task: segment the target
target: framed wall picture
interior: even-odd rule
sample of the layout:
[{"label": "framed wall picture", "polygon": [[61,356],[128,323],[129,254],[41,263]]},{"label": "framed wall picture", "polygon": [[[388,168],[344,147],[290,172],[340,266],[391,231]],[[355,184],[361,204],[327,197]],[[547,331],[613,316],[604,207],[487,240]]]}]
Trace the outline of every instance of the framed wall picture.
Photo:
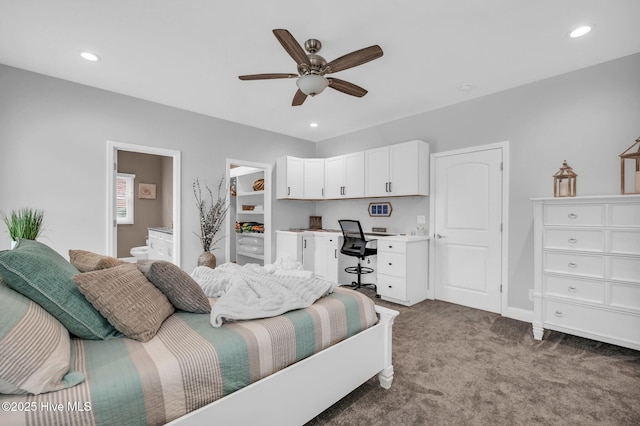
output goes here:
[{"label": "framed wall picture", "polygon": [[373,217],[389,217],[392,212],[392,206],[390,202],[383,202],[381,203],[370,203],[368,209],[369,215]]},{"label": "framed wall picture", "polygon": [[139,186],[138,194],[138,198],[143,199],[156,199],[156,184],[142,183],[140,183]]}]

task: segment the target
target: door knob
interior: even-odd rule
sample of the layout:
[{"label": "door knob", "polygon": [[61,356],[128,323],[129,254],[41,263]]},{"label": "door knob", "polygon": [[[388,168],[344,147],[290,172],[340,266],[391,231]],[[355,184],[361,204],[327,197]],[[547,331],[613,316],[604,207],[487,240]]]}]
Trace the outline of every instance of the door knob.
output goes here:
[{"label": "door knob", "polygon": [[439,239],[445,238],[445,236],[440,234],[436,234],[436,238]]}]

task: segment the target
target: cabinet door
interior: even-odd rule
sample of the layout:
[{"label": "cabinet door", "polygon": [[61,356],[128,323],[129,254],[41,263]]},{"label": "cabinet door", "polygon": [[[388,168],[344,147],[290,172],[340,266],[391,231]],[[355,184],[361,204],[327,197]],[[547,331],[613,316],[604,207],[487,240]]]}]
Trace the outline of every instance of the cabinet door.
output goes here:
[{"label": "cabinet door", "polygon": [[327,249],[327,239],[326,235],[315,235],[314,240],[315,247],[314,248],[314,272],[317,277],[326,279],[327,274],[327,270],[328,260],[326,255]]},{"label": "cabinet door", "polygon": [[344,156],[344,181],[342,191],[343,196],[346,198],[351,198],[364,197],[365,193],[365,168],[364,151],[350,154]]},{"label": "cabinet door", "polygon": [[[344,190],[345,182],[344,176],[345,170],[345,156],[334,157],[325,159],[325,171],[324,175],[325,179],[325,198],[332,199],[342,198]],[[364,178],[364,173],[362,170],[362,181]]]},{"label": "cabinet door", "polygon": [[412,195],[419,194],[419,155],[417,141],[415,141],[389,146],[390,176],[390,189],[391,195]]},{"label": "cabinet door", "polygon": [[390,174],[389,173],[389,148],[388,146],[365,151],[365,175],[366,173],[365,188],[366,196],[374,197],[379,196],[390,196],[388,187]]},{"label": "cabinet door", "polygon": [[315,243],[313,235],[306,235],[302,237],[302,259],[303,269],[314,272],[315,270]]},{"label": "cabinet door", "polygon": [[304,189],[303,193],[305,199],[322,199],[324,196],[324,159],[304,159]]},{"label": "cabinet door", "polygon": [[326,251],[326,271],[326,279],[331,282],[337,283],[339,274],[339,259],[340,253],[339,249],[340,237],[336,236],[327,236]]},{"label": "cabinet door", "polygon": [[289,257],[301,262],[302,260],[302,236],[298,233],[276,231],[276,258],[282,258]]},{"label": "cabinet door", "polygon": [[303,193],[304,185],[303,187],[304,177],[304,159],[293,157],[288,157],[286,162],[287,166],[286,172],[287,194],[288,198],[303,198],[304,192]]}]

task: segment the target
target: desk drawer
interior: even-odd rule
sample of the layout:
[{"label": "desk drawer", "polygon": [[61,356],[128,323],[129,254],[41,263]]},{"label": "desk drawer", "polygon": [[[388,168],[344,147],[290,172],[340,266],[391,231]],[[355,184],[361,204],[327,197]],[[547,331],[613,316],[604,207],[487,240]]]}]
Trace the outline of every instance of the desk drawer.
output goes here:
[{"label": "desk drawer", "polygon": [[406,255],[402,253],[394,253],[378,251],[377,260],[377,264],[378,274],[390,275],[398,277],[406,277]]},{"label": "desk drawer", "polygon": [[547,225],[596,226],[603,226],[605,221],[605,206],[597,204],[590,205],[544,205],[544,224]]},{"label": "desk drawer", "polygon": [[585,333],[590,333],[600,336],[604,336],[638,344],[640,343],[640,315],[602,309],[596,309],[589,307],[560,302],[553,300],[546,300],[543,305],[544,313],[544,321],[545,325],[553,325]]},{"label": "desk drawer", "polygon": [[602,256],[567,253],[544,252],[544,271],[549,272],[555,272],[573,275],[577,275],[601,278],[604,277],[604,259]]},{"label": "desk drawer", "polygon": [[406,300],[407,296],[406,279],[401,277],[391,276],[385,275],[378,272],[377,279],[377,290],[380,295],[391,298],[401,300]]},{"label": "desk drawer", "polygon": [[406,253],[406,242],[400,241],[380,239],[377,242],[378,253],[379,252],[404,253]]},{"label": "desk drawer", "polygon": [[546,228],[544,234],[544,248],[550,248],[585,251],[604,252],[604,232],[600,230],[557,229],[550,229]]}]

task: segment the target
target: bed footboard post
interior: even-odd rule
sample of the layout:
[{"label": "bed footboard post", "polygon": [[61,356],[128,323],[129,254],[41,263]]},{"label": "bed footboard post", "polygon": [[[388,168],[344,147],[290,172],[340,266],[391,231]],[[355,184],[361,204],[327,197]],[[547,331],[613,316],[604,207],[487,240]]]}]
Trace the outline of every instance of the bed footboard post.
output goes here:
[{"label": "bed footboard post", "polygon": [[392,328],[395,317],[399,315],[398,311],[393,310],[379,306],[376,306],[376,311],[380,316],[380,323],[384,325],[384,364],[384,368],[379,372],[378,377],[381,387],[388,390],[391,386],[393,379],[394,372],[392,362]]}]

